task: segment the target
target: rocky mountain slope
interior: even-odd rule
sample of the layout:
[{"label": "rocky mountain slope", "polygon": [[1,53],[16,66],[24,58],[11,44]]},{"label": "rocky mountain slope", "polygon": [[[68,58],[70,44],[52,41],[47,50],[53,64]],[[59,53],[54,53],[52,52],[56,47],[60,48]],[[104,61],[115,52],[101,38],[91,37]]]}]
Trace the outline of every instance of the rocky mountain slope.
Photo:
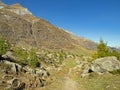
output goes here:
[{"label": "rocky mountain slope", "polygon": [[[65,30],[59,28],[51,24],[47,21],[43,19],[33,16],[31,12],[26,9],[19,4],[9,5],[4,4],[0,1],[0,90],[119,90],[120,88],[120,62],[116,57],[112,56],[107,57],[99,58],[95,60],[90,56],[92,52],[97,49],[96,48],[97,44],[87,39],[80,37],[78,37],[71,33]],[[69,51],[70,53],[67,52]]]},{"label": "rocky mountain slope", "polygon": [[7,40],[8,42],[14,46],[20,46],[24,48],[36,47],[39,48],[56,49],[61,49],[72,50],[76,49],[78,50],[82,50],[86,52],[87,52],[90,50],[95,50],[97,45],[93,42],[87,39],[80,37],[78,37],[68,32],[53,25],[47,21],[41,18],[38,18],[32,15],[32,13],[27,9],[23,7],[19,4],[10,5],[6,5],[1,2],[0,5],[0,36]]}]

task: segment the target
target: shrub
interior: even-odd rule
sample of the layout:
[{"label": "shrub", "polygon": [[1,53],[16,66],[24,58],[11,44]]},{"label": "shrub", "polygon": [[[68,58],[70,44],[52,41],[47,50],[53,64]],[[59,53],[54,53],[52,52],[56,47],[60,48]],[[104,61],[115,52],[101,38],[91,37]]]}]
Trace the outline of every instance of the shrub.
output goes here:
[{"label": "shrub", "polygon": [[19,60],[17,61],[21,64],[27,64],[27,59],[28,55],[27,51],[21,48],[22,47],[16,47],[18,48],[14,48],[14,53],[18,58]]},{"label": "shrub", "polygon": [[116,56],[119,61],[120,59],[120,54],[117,50],[113,50],[111,54],[112,56]]},{"label": "shrub", "polygon": [[32,48],[29,53],[29,65],[35,67],[39,67],[40,66],[39,59],[36,54],[36,53],[35,49]]},{"label": "shrub", "polygon": [[30,51],[22,49],[21,47],[18,47],[14,49],[14,54],[17,56],[18,60],[19,58],[18,63],[23,64],[24,64],[34,67],[39,67],[40,66],[39,59],[36,54],[35,49],[31,48],[33,49],[30,49]]},{"label": "shrub", "polygon": [[120,76],[120,69],[117,70],[109,71],[110,73],[116,75],[114,74],[119,74]]}]

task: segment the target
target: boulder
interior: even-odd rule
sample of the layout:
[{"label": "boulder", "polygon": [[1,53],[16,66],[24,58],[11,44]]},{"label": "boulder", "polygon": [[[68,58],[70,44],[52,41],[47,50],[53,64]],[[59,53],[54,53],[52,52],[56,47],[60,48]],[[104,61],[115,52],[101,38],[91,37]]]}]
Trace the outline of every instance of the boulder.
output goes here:
[{"label": "boulder", "polygon": [[[0,85],[4,86],[4,89],[2,87],[2,90],[22,90],[25,89],[25,83],[21,80],[19,79],[21,78],[18,78],[12,75],[4,75],[1,79]],[[1,89],[0,88],[0,90],[1,90]]]},{"label": "boulder", "polygon": [[41,78],[42,76],[42,80],[43,79],[47,78],[50,74],[49,73],[45,68],[41,68],[41,69],[36,68],[35,71],[36,71],[36,75],[40,76]]},{"label": "boulder", "polygon": [[13,90],[23,90],[25,87],[25,83],[16,78],[14,78],[8,81],[6,82],[12,86],[10,88]]},{"label": "boulder", "polygon": [[16,73],[16,74],[22,70],[22,66],[16,63],[5,60],[4,59],[3,63],[11,66],[10,70]]},{"label": "boulder", "polygon": [[116,57],[112,56],[107,57],[99,58],[92,62],[91,69],[93,71],[99,74],[105,73],[111,71],[120,69],[120,61],[118,61]]},{"label": "boulder", "polygon": [[13,52],[11,51],[7,51],[6,54],[2,55],[2,59],[3,58],[9,61],[16,61],[17,59],[17,57],[13,55]]}]

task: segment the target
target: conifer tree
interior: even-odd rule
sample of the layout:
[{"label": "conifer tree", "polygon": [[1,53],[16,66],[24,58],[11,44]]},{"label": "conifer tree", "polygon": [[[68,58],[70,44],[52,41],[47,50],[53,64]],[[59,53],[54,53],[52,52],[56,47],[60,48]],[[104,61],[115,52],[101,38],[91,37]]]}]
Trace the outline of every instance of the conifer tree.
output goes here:
[{"label": "conifer tree", "polygon": [[97,49],[98,58],[108,56],[110,55],[110,50],[107,46],[107,43],[103,43],[105,42],[101,39],[100,38],[100,43],[98,44]]}]

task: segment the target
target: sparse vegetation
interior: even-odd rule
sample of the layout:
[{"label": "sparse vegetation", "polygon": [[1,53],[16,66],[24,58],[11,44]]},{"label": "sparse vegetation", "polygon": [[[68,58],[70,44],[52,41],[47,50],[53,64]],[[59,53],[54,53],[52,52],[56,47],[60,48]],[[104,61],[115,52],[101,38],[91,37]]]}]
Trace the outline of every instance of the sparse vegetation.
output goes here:
[{"label": "sparse vegetation", "polygon": [[18,57],[19,61],[17,61],[21,64],[24,64],[35,67],[39,67],[40,66],[39,59],[36,54],[35,48],[34,50],[33,48],[28,51],[29,50],[25,50],[20,47],[18,47],[14,49],[14,54]]},{"label": "sparse vegetation", "polygon": [[31,66],[35,67],[39,67],[40,66],[39,59],[36,54],[36,52],[34,48],[30,49],[29,53],[28,64]]},{"label": "sparse vegetation", "polygon": [[[40,66],[40,62],[44,62],[46,64],[51,65],[55,65],[57,67],[61,64],[62,64],[63,61],[66,57],[66,53],[62,51],[54,51],[44,50],[40,50],[38,51],[33,48],[32,48],[29,50],[22,49],[21,47],[16,47],[18,48],[14,48],[14,53],[18,59],[18,61],[20,64],[24,64],[35,67],[39,67]],[[36,52],[37,52],[41,53],[37,55]]]},{"label": "sparse vegetation", "polygon": [[21,48],[22,47],[18,47],[16,48],[15,46],[14,51],[14,53],[18,58],[19,63],[22,64],[22,63],[27,64],[27,59],[28,55],[27,51]]},{"label": "sparse vegetation", "polygon": [[2,55],[6,53],[9,48],[9,44],[2,38],[0,38],[0,55]]}]

